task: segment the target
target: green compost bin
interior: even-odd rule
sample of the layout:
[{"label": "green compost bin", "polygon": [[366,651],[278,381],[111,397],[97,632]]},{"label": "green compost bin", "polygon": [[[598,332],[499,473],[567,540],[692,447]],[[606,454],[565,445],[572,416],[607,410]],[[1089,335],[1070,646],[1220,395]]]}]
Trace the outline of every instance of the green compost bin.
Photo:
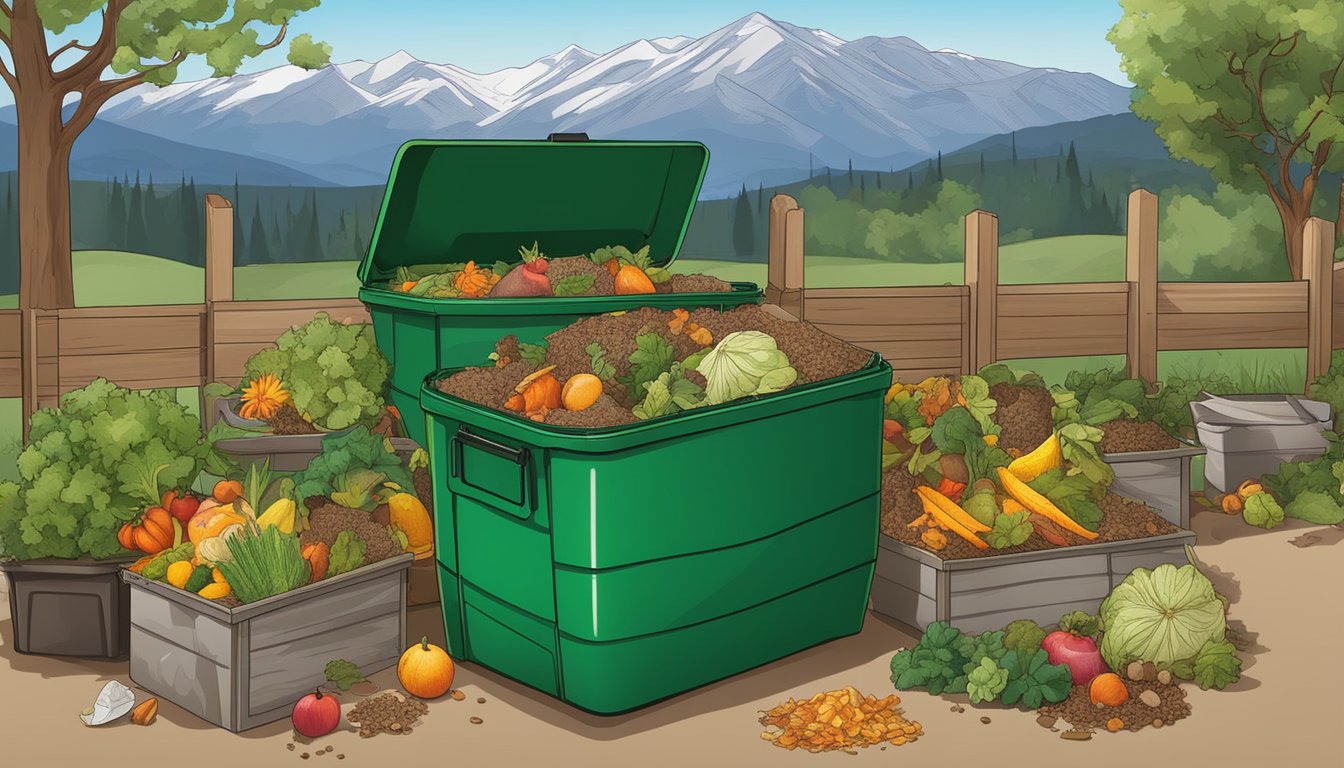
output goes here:
[{"label": "green compost bin", "polygon": [[613,714],[628,711],[862,629],[879,539],[882,400],[892,378],[890,366],[876,355],[859,372],[777,393],[612,428],[563,428],[536,423],[443,394],[427,381],[420,396],[427,416],[435,508],[436,555],[449,653],[476,662],[592,713]]},{"label": "green compost bin", "polygon": [[392,366],[390,400],[400,411],[409,436],[424,446],[427,434],[418,389],[433,370],[484,364],[499,338],[514,333],[522,342],[539,343],[548,334],[585,316],[650,306],[662,309],[708,307],[723,309],[762,301],[761,288],[751,283],[733,283],[729,292],[661,294],[589,297],[450,299],[411,296],[388,289],[399,268],[458,263],[518,262],[520,246],[536,242],[549,257],[580,255],[604,246],[623,245],[634,251],[648,245],[653,263],[664,267],[675,259],[687,230],[708,162],[708,149],[696,142],[577,141],[568,136],[565,141],[412,141],[402,146],[395,157],[367,255],[359,266],[360,298],[370,312],[378,345]]}]

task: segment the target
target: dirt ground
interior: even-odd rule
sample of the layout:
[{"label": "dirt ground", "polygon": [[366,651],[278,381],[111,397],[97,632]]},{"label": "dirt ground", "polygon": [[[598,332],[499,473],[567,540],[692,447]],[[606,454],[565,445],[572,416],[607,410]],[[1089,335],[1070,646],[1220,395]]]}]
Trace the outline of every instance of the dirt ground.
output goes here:
[{"label": "dirt ground", "polygon": [[[108,679],[130,683],[125,662],[96,662],[27,656],[14,652],[7,603],[0,611],[0,763],[18,765],[115,765],[147,761],[209,766],[330,764],[344,754],[341,765],[480,765],[686,766],[796,765],[842,761],[850,765],[889,764],[907,757],[942,765],[1059,764],[1082,753],[1089,766],[1188,765],[1252,766],[1304,764],[1339,754],[1338,711],[1331,699],[1344,682],[1338,647],[1344,628],[1339,588],[1344,582],[1344,529],[1314,527],[1295,522],[1269,533],[1209,511],[1195,516],[1199,558],[1209,565],[1217,588],[1232,600],[1232,625],[1255,642],[1239,683],[1223,693],[1188,687],[1193,716],[1164,729],[1098,734],[1089,742],[1070,742],[1036,724],[1034,713],[969,706],[965,696],[934,697],[918,691],[901,694],[907,717],[922,722],[926,735],[913,745],[860,750],[857,756],[787,752],[759,739],[758,713],[786,699],[850,685],[881,696],[891,691],[888,662],[895,649],[912,644],[911,630],[870,614],[862,632],[631,714],[607,718],[589,715],[470,664],[460,664],[455,685],[467,695],[465,701],[437,700],[412,735],[360,739],[351,726],[311,744],[298,743],[284,720],[237,735],[213,727],[164,701],[157,723],[145,728],[123,721],[99,728],[85,727],[76,717]],[[408,635],[443,639],[436,606],[413,609]],[[394,670],[376,675],[378,684],[395,687]],[[949,711],[955,702],[967,705],[964,715]],[[346,710],[358,698],[343,695]],[[317,755],[328,744],[334,752]]]}]

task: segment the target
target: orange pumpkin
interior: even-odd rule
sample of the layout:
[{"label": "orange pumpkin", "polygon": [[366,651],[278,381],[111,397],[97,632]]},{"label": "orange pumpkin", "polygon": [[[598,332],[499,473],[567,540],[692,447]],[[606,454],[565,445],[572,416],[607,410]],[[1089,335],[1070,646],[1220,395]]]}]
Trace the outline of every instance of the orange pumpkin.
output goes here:
[{"label": "orange pumpkin", "polygon": [[241,482],[234,480],[220,480],[213,488],[212,495],[217,501],[223,504],[229,504],[243,495],[243,488]]},{"label": "orange pumpkin", "polygon": [[1113,673],[1105,673],[1095,677],[1091,682],[1089,688],[1089,693],[1092,703],[1108,707],[1116,707],[1125,703],[1129,698],[1128,688],[1120,677]]},{"label": "orange pumpkin", "polygon": [[426,637],[422,637],[420,643],[407,649],[400,658],[397,668],[398,679],[405,690],[412,695],[425,699],[437,698],[448,692],[453,682],[455,671],[454,663],[446,651],[436,645],[429,644]]},{"label": "orange pumpkin", "polygon": [[147,508],[137,521],[125,523],[118,531],[118,540],[126,549],[135,549],[153,555],[158,553],[174,545],[175,534],[174,521],[167,511],[159,506]]}]

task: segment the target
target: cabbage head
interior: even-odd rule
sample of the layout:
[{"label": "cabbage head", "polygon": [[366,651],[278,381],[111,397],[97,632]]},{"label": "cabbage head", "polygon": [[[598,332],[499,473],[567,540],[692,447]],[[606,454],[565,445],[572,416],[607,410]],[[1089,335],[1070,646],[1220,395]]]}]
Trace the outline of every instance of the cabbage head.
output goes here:
[{"label": "cabbage head", "polygon": [[697,364],[697,369],[707,380],[705,405],[715,405],[745,397],[775,392],[785,389],[796,381],[797,374],[784,352],[778,349],[775,339],[769,335],[758,331],[739,331],[727,335]]},{"label": "cabbage head", "polygon": [[1160,667],[1194,658],[1206,642],[1224,640],[1226,630],[1225,607],[1216,594],[1211,582],[1192,564],[1179,567],[1165,563],[1152,570],[1141,568],[1135,570],[1102,602],[1100,614],[1104,631],[1100,652],[1110,669],[1119,670],[1132,661],[1152,662]]}]

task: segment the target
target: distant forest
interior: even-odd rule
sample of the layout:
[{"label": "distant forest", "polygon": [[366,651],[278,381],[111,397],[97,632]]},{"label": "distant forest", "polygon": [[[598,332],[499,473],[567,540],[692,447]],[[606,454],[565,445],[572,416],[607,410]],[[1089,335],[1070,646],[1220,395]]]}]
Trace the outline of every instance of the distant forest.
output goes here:
[{"label": "distant forest", "polygon": [[[1063,235],[1124,233],[1125,196],[1137,186],[1157,179],[1138,179],[1123,158],[1081,156],[1072,145],[1061,145],[1054,156],[1018,157],[1015,138],[1011,146],[987,161],[984,153],[960,152],[901,170],[815,169],[806,180],[775,187],[742,188],[735,197],[699,201],[680,253],[683,257],[759,262],[766,259],[769,199],[778,191],[794,195],[807,210],[806,251],[812,255],[847,256],[923,263],[961,260],[961,218],[971,209],[982,208],[1000,215],[1002,243]],[[170,181],[132,176],[98,182],[77,181],[72,184],[73,246],[75,250],[123,250],[159,256],[198,266],[204,265],[203,196],[211,191],[235,202],[236,265],[362,259],[384,194],[382,187],[320,188],[197,185],[190,177]],[[1213,186],[1205,172],[1187,164],[1174,164],[1152,174],[1161,181],[1164,279],[1280,279],[1282,272],[1281,232],[1268,196]],[[18,290],[17,193],[14,173],[0,174],[0,295]],[[1335,204],[1328,184],[1317,201],[1323,216]]]}]

